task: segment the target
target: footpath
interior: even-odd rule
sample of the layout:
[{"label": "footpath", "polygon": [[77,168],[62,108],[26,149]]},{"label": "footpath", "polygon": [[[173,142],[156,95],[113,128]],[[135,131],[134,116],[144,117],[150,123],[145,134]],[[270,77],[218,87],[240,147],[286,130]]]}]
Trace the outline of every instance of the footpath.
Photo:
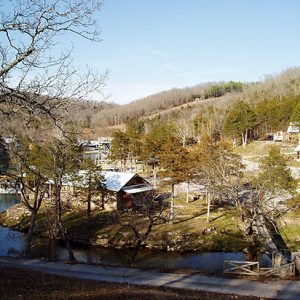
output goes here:
[{"label": "footpath", "polygon": [[198,274],[185,274],[165,273],[156,271],[133,268],[110,266],[105,266],[82,264],[70,264],[60,261],[49,261],[37,259],[23,259],[2,257],[0,260],[0,267],[11,267],[35,270],[40,272],[67,277],[105,282],[122,283],[138,285],[196,290],[224,294],[231,294],[245,296],[253,296],[270,299],[277,299],[300,300],[300,281],[270,279],[266,281],[261,282],[253,280],[229,278],[210,276]]}]

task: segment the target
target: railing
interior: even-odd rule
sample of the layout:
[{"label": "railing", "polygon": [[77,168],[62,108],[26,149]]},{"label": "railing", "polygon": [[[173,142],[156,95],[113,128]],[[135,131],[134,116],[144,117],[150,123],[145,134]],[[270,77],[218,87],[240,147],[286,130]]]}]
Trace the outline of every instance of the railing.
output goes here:
[{"label": "railing", "polygon": [[224,273],[231,274],[242,275],[257,276],[261,276],[265,277],[270,276],[289,277],[293,277],[295,274],[295,263],[290,263],[276,267],[272,268],[260,268],[259,263],[259,262],[237,261],[229,261],[225,260],[224,263]]},{"label": "railing", "polygon": [[224,273],[228,273],[242,275],[246,275],[259,276],[259,262],[238,261],[230,261],[224,260]]}]

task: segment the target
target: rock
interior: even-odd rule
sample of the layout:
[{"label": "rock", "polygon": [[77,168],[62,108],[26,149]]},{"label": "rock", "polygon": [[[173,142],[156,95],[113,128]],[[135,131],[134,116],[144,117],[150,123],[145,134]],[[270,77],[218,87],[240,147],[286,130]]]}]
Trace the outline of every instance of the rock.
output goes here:
[{"label": "rock", "polygon": [[175,248],[169,245],[167,245],[167,251],[175,251]]},{"label": "rock", "polygon": [[272,264],[274,268],[281,266],[288,263],[285,257],[279,252],[273,252],[272,255]]},{"label": "rock", "polygon": [[298,252],[292,252],[291,255],[291,261],[294,262],[295,262],[295,266],[297,271],[300,272],[300,251],[296,251]]},{"label": "rock", "polygon": [[108,238],[97,238],[95,242],[94,243],[94,244],[99,246],[108,247],[110,244],[110,242]]}]

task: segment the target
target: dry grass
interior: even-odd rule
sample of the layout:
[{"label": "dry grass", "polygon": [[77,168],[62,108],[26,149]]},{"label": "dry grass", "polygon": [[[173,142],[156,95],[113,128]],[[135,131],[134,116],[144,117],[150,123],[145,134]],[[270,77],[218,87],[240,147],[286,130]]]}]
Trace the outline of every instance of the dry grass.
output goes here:
[{"label": "dry grass", "polygon": [[201,300],[216,299],[225,300],[230,299],[253,300],[258,298],[252,297],[245,297],[229,295],[224,295],[202,292],[180,290],[174,289],[142,287],[125,284],[115,284],[73,279],[50,275],[28,270],[4,268],[0,268],[0,298],[4,300],[21,299],[28,299],[32,300],[43,299],[78,299],[76,300],[85,299],[130,300],[154,300],[158,299],[165,300],[177,299],[184,300],[203,299]]},{"label": "dry grass", "polygon": [[283,238],[290,250],[295,251],[299,251],[300,249],[300,206],[299,208],[300,202],[300,197],[299,195],[292,199],[287,202],[287,206],[291,208],[291,209],[278,220],[280,232]]},{"label": "dry grass", "polygon": [[[170,247],[176,250],[185,251],[189,250],[210,251],[242,251],[247,245],[242,235],[237,226],[238,218],[234,210],[226,210],[221,207],[211,207],[211,213],[210,222],[207,222],[206,213],[206,205],[205,200],[199,200],[186,204],[185,195],[183,194],[175,200],[175,215],[174,224],[163,223],[154,227],[147,241],[148,245],[154,248],[165,249]],[[104,212],[99,211],[92,213],[91,234],[94,239],[98,236],[107,236],[113,245],[126,241],[127,244],[134,240],[133,232],[128,228],[122,227],[114,218],[112,212]],[[69,231],[76,237],[83,239],[86,234],[86,212],[72,213],[67,214],[64,219]],[[147,218],[141,218],[135,223],[141,232],[145,232],[148,223]],[[168,210],[164,213],[167,220],[169,212]]]},{"label": "dry grass", "polygon": [[[235,211],[216,206],[211,208],[211,213],[210,222],[207,222],[206,212],[207,208],[204,198],[186,204],[185,194],[181,194],[175,201],[175,215],[174,224],[163,223],[159,225],[154,226],[152,232],[148,238],[147,243],[150,248],[155,248],[165,250],[170,249],[182,251],[196,250],[201,251],[226,251],[235,252],[243,250],[247,245],[242,235],[237,226],[238,218]],[[132,230],[127,227],[123,227],[118,223],[115,213],[111,211],[101,211],[97,210],[92,213],[90,231],[90,237],[93,241],[104,237],[109,240],[110,246],[118,246],[123,245],[132,246],[135,239]],[[75,241],[89,242],[86,211],[74,211],[65,213],[63,219],[68,230],[72,235]],[[1,221],[9,225],[13,225],[24,231],[29,224],[29,218],[25,219],[17,224],[11,224],[10,218],[3,212]],[[37,219],[37,232],[44,235],[45,228],[44,223],[46,217],[42,208]],[[148,219],[140,216],[135,222],[141,232],[145,232],[148,225]],[[169,217],[169,210],[165,210],[165,215],[166,221]],[[129,212],[128,218],[132,217]]]}]

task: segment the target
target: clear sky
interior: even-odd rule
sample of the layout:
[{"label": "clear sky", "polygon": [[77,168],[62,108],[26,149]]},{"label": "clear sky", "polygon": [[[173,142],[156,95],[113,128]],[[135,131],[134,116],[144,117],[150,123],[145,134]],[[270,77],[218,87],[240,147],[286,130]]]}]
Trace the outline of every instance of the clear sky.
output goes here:
[{"label": "clear sky", "polygon": [[106,69],[110,69],[110,75],[105,88],[105,93],[111,95],[110,100],[119,103],[125,103],[157,92],[175,87],[191,86],[202,82],[227,80],[250,81],[262,80],[266,74],[273,74],[287,68],[300,65],[300,0],[104,0],[103,8],[99,16],[99,23],[102,28],[102,42],[98,44],[89,44],[85,41],[76,41],[74,57],[74,62],[80,66],[89,65],[100,72]]}]

